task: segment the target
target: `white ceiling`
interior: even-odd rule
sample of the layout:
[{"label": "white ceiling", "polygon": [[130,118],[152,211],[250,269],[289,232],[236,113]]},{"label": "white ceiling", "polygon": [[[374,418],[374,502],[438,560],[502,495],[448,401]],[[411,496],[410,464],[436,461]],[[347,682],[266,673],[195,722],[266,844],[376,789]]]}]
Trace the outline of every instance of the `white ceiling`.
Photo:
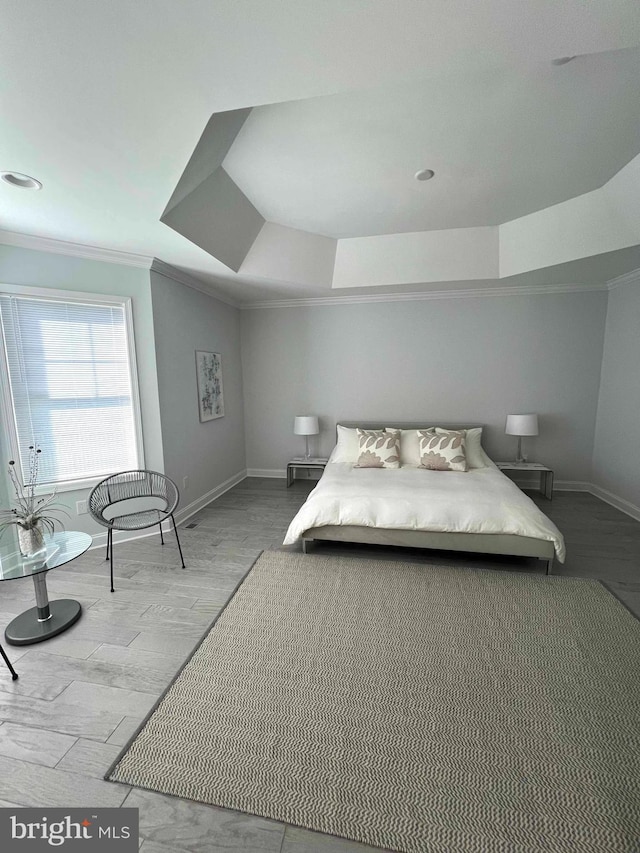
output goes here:
[{"label": "white ceiling", "polygon": [[[548,61],[511,68],[481,68],[473,75],[439,75],[398,85],[254,108],[223,162],[224,168],[267,221],[337,238],[501,224],[600,187],[640,151],[640,48],[578,57],[567,65],[555,66]],[[437,173],[431,182],[416,182],[413,173],[426,166]]]},{"label": "white ceiling", "polygon": [[[296,288],[237,275],[158,220],[212,112],[326,96],[328,106],[364,89],[354,100],[377,105],[374,87],[385,87],[388,109],[411,114],[411,99],[424,92],[430,110],[428,152],[404,139],[399,149],[407,163],[395,161],[386,179],[394,185],[407,178],[406,171],[428,166],[439,172],[433,182],[411,184],[406,196],[442,192],[445,180],[452,181],[445,214],[453,221],[488,204],[499,221],[521,202],[520,195],[504,183],[504,168],[495,171],[488,163],[502,165],[514,146],[526,165],[525,184],[539,183],[536,164],[543,142],[547,161],[559,160],[562,180],[526,190],[529,209],[545,202],[544,193],[573,194],[573,187],[598,185],[632,155],[630,139],[637,111],[627,101],[627,81],[637,58],[634,51],[609,56],[580,58],[561,69],[548,65],[554,57],[620,51],[640,45],[640,4],[635,0],[529,0],[524,4],[505,0],[401,0],[197,0],[111,0],[107,3],[88,3],[84,0],[0,0],[0,168],[24,172],[43,181],[42,192],[25,192],[0,183],[0,229],[157,257],[215,284],[237,300],[296,293]],[[364,196],[349,209],[346,189],[339,195],[346,208],[329,224],[329,204],[318,208],[329,233],[359,227],[369,234],[376,221],[359,220],[356,208],[370,205]],[[538,97],[546,90],[540,121],[550,134],[539,133],[527,159],[525,126],[538,130],[536,116],[525,115],[520,99],[533,79]],[[454,165],[463,166],[476,144],[484,162],[467,165],[467,175],[448,178],[447,151],[455,152]],[[494,129],[475,102],[481,80],[490,82],[486,95],[490,115],[504,116]],[[586,67],[604,67],[603,76],[588,73],[580,85],[568,83]],[[575,104],[592,98],[593,124],[585,120],[582,106],[573,116]],[[574,117],[584,131],[577,143],[565,139]],[[551,124],[556,96],[565,104],[554,135]],[[443,93],[453,91],[460,109],[453,115]],[[386,146],[380,141],[366,154],[376,162]],[[497,154],[477,123],[488,129],[501,154]],[[360,131],[351,132],[347,148],[357,148]],[[368,137],[376,139],[375,120],[367,117]],[[404,209],[393,214],[399,230],[403,230]],[[393,102],[389,94],[395,86],[406,94]],[[343,180],[358,184],[356,167]],[[293,196],[312,192],[304,185]]]}]

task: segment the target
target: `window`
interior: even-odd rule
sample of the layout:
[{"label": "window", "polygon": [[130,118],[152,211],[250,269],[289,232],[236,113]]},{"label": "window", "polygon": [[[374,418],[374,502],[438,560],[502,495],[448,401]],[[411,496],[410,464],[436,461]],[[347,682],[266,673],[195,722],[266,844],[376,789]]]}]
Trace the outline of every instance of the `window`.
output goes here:
[{"label": "window", "polygon": [[0,316],[3,341],[2,380],[6,427],[9,433],[10,452],[20,463],[22,471],[27,471],[29,446],[36,441],[43,451],[40,457],[39,484],[62,488],[82,488],[114,472],[143,467],[141,436],[133,344],[130,301],[65,292],[45,292],[32,289],[6,287],[0,294]]}]

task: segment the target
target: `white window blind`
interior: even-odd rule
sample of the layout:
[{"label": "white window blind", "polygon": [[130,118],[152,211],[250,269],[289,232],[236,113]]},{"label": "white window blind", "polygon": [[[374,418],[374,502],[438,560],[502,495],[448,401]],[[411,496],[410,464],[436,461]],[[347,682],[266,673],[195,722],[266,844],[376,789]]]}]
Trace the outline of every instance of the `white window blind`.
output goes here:
[{"label": "white window blind", "polygon": [[138,439],[124,304],[83,303],[51,298],[39,298],[0,294],[0,312],[17,443],[22,471],[28,472],[28,447],[35,442],[41,447],[39,478],[41,484],[67,484],[140,467]]}]

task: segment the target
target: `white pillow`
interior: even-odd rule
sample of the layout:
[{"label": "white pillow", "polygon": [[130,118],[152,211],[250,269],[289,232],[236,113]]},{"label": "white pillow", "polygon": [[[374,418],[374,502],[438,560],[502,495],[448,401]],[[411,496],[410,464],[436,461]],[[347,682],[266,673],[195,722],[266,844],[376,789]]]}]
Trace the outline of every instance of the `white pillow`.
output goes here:
[{"label": "white pillow", "polygon": [[348,428],[341,425],[337,425],[337,443],[329,459],[329,463],[343,463],[351,465],[355,465],[360,455],[359,444],[359,440],[357,432],[357,428]]},{"label": "white pillow", "polygon": [[[408,430],[386,427],[387,431],[400,432],[400,452],[401,466],[420,467],[420,444],[419,429]],[[482,426],[465,430],[467,464],[470,469],[488,467],[492,464],[483,449],[481,444],[482,432]],[[450,431],[436,426],[436,433],[445,434]],[[433,429],[433,427],[426,427],[423,429]]]},{"label": "white pillow", "polygon": [[390,432],[396,432],[400,433],[400,462],[401,466],[420,467],[420,438],[417,429],[413,430],[408,430],[390,427],[385,427],[385,431]]},{"label": "white pillow", "polygon": [[[482,432],[482,427],[478,427],[465,430],[466,438],[465,447],[468,467],[471,469],[488,467],[491,463],[484,451],[481,444]],[[452,430],[436,427],[435,430],[437,434],[446,434]]]}]

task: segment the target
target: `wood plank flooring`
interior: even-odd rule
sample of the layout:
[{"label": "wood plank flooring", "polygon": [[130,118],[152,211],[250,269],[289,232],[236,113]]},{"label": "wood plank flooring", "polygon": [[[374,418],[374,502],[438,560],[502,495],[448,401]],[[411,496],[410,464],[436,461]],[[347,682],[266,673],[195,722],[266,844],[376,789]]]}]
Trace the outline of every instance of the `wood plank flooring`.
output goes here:
[{"label": "wood plank flooring", "polygon": [[[14,682],[0,665],[0,803],[25,806],[127,806],[139,808],[143,853],[208,853],[218,851],[281,853],[364,853],[372,848],[267,820],[103,781],[102,776],[263,548],[279,548],[288,524],[314,484],[301,479],[287,490],[283,480],[247,479],[188,521],[198,526],[180,531],[187,569],[180,568],[175,538],[168,534],[164,548],[156,537],[119,545],[115,549],[116,592],[110,595],[103,549],[91,551],[71,564],[48,574],[50,597],[74,597],[84,605],[82,619],[65,634],[32,647],[5,647],[21,678]],[[534,493],[530,494],[566,535],[568,556],[565,565],[555,564],[555,573],[601,579],[626,606],[640,616],[640,524],[589,494],[559,492],[551,503]],[[530,560],[323,543],[317,546],[324,553],[352,553],[380,560],[403,558],[429,564],[456,564],[516,571],[543,571],[541,562]],[[27,579],[0,584],[0,625],[3,629],[13,617],[34,604],[33,584]]]}]

